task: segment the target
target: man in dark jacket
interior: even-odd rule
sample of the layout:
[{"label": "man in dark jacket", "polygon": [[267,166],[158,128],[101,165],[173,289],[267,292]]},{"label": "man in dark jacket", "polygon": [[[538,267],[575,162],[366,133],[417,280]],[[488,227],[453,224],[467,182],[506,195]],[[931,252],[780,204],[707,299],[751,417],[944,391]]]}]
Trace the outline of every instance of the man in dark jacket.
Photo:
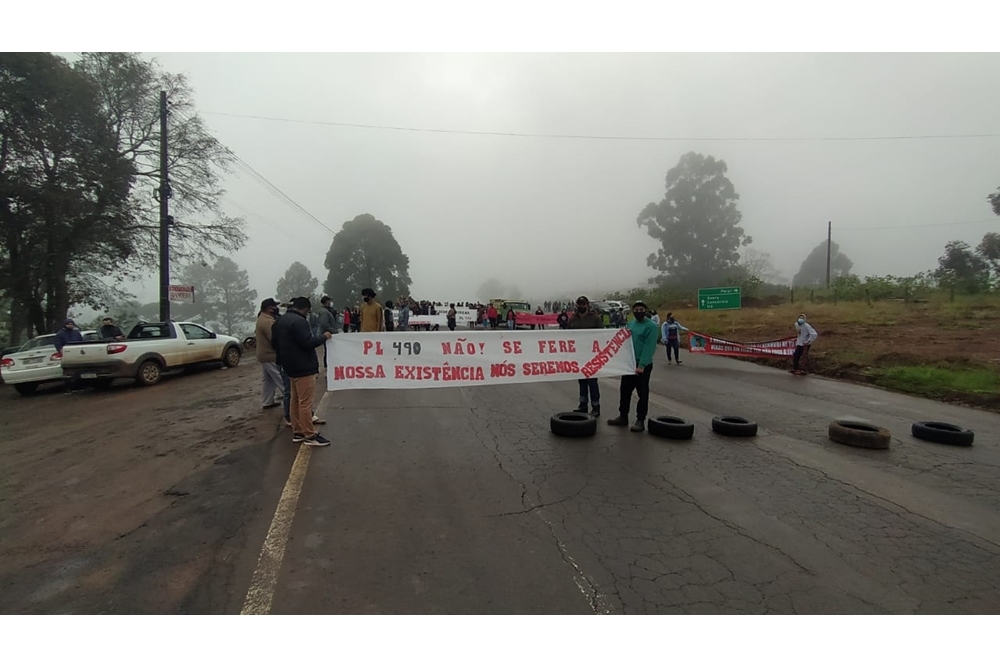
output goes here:
[{"label": "man in dark jacket", "polygon": [[293,431],[293,443],[302,443],[309,446],[325,446],[330,444],[329,440],[319,434],[312,421],[316,377],[320,369],[315,349],[333,336],[329,330],[314,338],[307,318],[311,311],[311,301],[305,297],[295,297],[288,311],[274,323],[272,330],[272,343],[275,349],[278,362],[290,379],[291,391],[291,416]]},{"label": "man in dark jacket", "polygon": [[[73,319],[66,319],[63,328],[56,332],[55,348],[57,353],[61,353],[64,347],[67,343],[78,342],[82,342],[83,338],[82,333],[77,329]],[[74,382],[73,378],[64,376],[64,388],[65,394],[69,395],[73,393]]]},{"label": "man in dark jacket", "polygon": [[[566,328],[571,329],[603,329],[603,324],[601,316],[597,311],[592,309],[588,297],[580,296],[576,302],[576,311],[567,319]],[[597,377],[578,379],[579,385],[579,404],[575,412],[587,413],[588,395],[592,407],[591,414],[596,417],[600,415],[600,391]]]},{"label": "man in dark jacket", "polygon": [[105,317],[102,321],[102,325],[100,329],[100,336],[102,340],[124,340],[125,336],[119,327],[114,322],[112,317]]}]

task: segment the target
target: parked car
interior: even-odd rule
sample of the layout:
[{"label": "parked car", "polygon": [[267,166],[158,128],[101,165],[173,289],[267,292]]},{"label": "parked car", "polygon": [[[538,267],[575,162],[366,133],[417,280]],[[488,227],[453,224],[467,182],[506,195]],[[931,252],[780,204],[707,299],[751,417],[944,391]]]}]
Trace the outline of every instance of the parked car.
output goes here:
[{"label": "parked car", "polygon": [[133,378],[141,385],[148,386],[158,383],[163,372],[208,363],[221,363],[228,368],[239,365],[242,355],[241,343],[237,338],[217,334],[196,323],[171,321],[166,323],[139,323],[131,330],[125,340],[119,341],[67,345],[64,349],[62,368],[66,375],[85,381],[108,384],[117,378]]},{"label": "parked car", "polygon": [[[13,386],[16,391],[23,395],[33,394],[41,383],[60,381],[64,378],[61,362],[62,355],[55,350],[56,334],[47,334],[33,338],[18,348],[16,352],[4,354],[0,360],[0,374],[4,383]],[[99,333],[93,330],[81,331],[85,342],[99,340]]]}]

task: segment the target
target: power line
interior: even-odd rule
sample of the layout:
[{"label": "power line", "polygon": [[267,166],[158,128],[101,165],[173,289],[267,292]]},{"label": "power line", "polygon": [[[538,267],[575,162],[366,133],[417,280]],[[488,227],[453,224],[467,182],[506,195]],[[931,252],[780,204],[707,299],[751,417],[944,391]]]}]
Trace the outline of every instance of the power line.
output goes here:
[{"label": "power line", "polygon": [[207,111],[204,114],[211,115],[291,123],[353,128],[448,134],[506,137],[590,140],[679,142],[702,141],[755,142],[797,142],[820,141],[824,142],[855,141],[943,140],[952,139],[977,139],[1000,138],[1000,134],[993,133],[975,134],[900,135],[835,137],[827,136],[801,137],[682,137],[658,136],[592,135],[541,133],[506,132],[413,127],[323,121]]},{"label": "power line", "polygon": [[1000,223],[1000,218],[994,218],[992,219],[986,219],[970,221],[965,221],[945,223],[936,223],[916,225],[900,226],[859,227],[850,227],[840,228],[836,231],[858,231],[881,230],[906,230],[922,228],[944,227],[977,224],[992,223]]}]

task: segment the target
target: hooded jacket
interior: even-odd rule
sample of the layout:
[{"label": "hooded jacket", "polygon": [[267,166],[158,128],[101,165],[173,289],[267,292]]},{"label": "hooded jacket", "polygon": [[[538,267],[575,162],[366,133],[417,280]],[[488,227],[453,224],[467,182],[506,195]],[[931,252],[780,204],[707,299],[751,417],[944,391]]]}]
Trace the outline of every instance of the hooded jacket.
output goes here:
[{"label": "hooded jacket", "polygon": [[680,339],[680,331],[690,331],[675,319],[671,324],[670,319],[664,321],[661,328],[661,339],[665,344],[670,339]]},{"label": "hooded jacket", "polygon": [[279,317],[272,327],[271,340],[275,350],[278,363],[289,377],[304,377],[318,374],[319,370],[316,348],[325,343],[325,336],[313,337],[309,323],[301,313],[289,309],[284,316]]},{"label": "hooded jacket", "polygon": [[600,314],[592,308],[588,308],[587,312],[582,314],[574,310],[567,321],[567,329],[604,329],[603,319]]},{"label": "hooded jacket", "polygon": [[65,325],[56,333],[55,348],[57,352],[61,352],[63,348],[67,343],[83,341],[83,336],[79,329],[68,329]]},{"label": "hooded jacket", "polygon": [[338,327],[337,318],[334,312],[329,308],[325,306],[321,306],[318,313],[318,322],[320,333],[328,331],[332,333],[336,333]]},{"label": "hooded jacket", "polygon": [[798,333],[796,344],[798,346],[803,346],[812,344],[818,337],[818,333],[807,321],[800,325],[796,320],[796,329]]}]

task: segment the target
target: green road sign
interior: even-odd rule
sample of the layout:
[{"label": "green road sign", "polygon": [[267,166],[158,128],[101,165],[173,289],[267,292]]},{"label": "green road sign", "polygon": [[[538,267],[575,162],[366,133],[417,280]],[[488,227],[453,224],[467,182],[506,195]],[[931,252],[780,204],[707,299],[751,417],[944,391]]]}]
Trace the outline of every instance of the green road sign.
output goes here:
[{"label": "green road sign", "polygon": [[723,287],[721,288],[707,288],[698,290],[698,310],[718,310],[741,309],[741,287]]}]

